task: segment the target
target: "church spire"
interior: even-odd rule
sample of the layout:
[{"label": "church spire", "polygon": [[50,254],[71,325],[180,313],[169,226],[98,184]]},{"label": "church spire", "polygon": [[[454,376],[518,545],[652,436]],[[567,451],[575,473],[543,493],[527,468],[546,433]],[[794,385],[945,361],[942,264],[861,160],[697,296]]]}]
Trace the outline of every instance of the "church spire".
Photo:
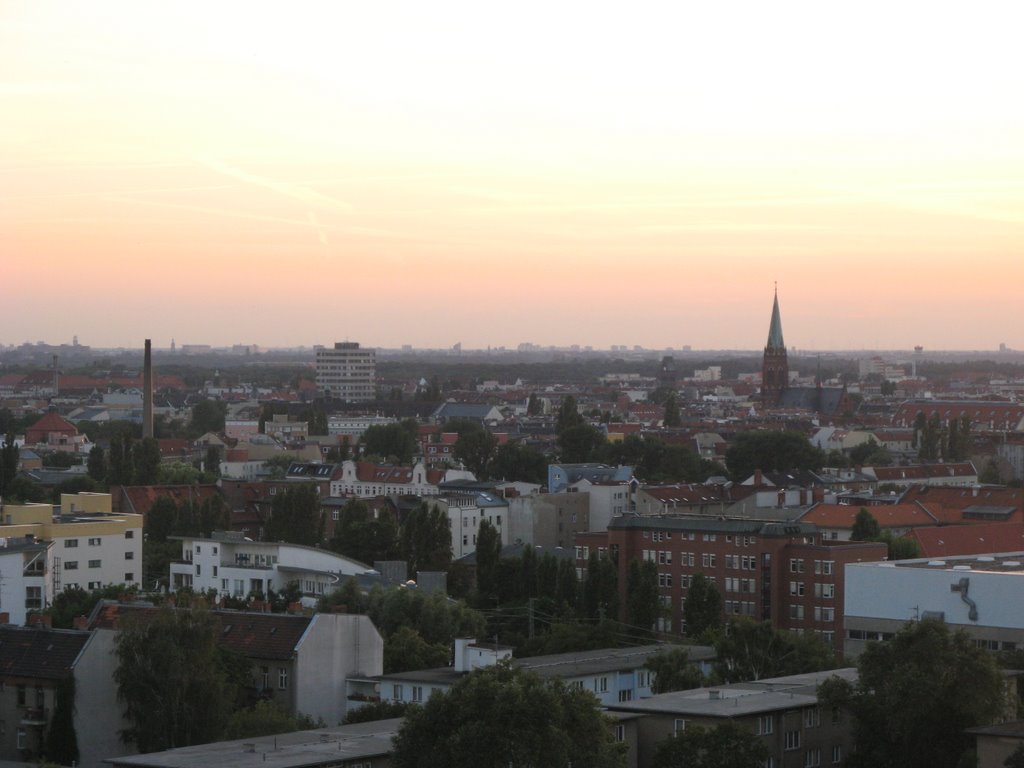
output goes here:
[{"label": "church spire", "polygon": [[780,313],[776,286],[767,345],[766,346],[771,349],[785,349],[785,344],[783,338]]}]

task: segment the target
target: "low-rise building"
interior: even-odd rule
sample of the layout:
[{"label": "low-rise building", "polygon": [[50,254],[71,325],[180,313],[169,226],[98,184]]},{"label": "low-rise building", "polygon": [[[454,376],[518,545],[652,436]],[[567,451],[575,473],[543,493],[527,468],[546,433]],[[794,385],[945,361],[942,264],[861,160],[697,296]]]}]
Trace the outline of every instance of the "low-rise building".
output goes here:
[{"label": "low-rise building", "polygon": [[39,541],[33,534],[20,537],[0,537],[0,624],[25,625],[29,612],[42,610],[53,601],[52,557],[53,541]]},{"label": "low-rise building", "polygon": [[170,565],[170,588],[172,592],[188,587],[198,592],[212,591],[221,596],[244,597],[252,594],[265,595],[271,590],[279,592],[293,582],[298,585],[306,601],[312,604],[316,599],[337,589],[348,577],[362,575],[372,570],[371,566],[323,549],[281,542],[261,542],[251,540],[236,532],[216,531],[209,537],[177,537],[182,543],[182,559]]}]

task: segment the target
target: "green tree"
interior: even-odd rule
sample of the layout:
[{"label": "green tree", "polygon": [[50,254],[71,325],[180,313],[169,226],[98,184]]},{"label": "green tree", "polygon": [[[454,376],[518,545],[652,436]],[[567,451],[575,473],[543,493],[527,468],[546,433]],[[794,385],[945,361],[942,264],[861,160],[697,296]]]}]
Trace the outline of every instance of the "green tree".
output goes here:
[{"label": "green tree", "polygon": [[176,609],[164,607],[154,614],[140,612],[123,618],[117,637],[116,654],[119,664],[113,676],[129,727],[120,733],[125,743],[135,745],[140,752],[146,753],[213,741],[221,737],[235,694],[223,669],[217,647],[218,623],[212,615],[201,609]]},{"label": "green tree", "polygon": [[979,482],[983,484],[999,484],[1002,482],[999,464],[994,456],[989,458],[978,478]]},{"label": "green tree", "polygon": [[130,485],[134,480],[133,451],[133,438],[131,432],[117,432],[111,437],[110,444],[107,481],[109,485]]},{"label": "green tree", "polygon": [[224,401],[206,399],[199,402],[193,407],[190,426],[190,432],[197,437],[209,432],[216,433],[223,433],[227,411],[227,405]]},{"label": "green tree", "polygon": [[556,431],[560,434],[568,429],[585,424],[583,418],[579,413],[576,399],[571,395],[567,395],[562,399],[557,416],[557,426]]},{"label": "green tree", "polygon": [[543,411],[543,404],[539,397],[534,393],[530,393],[527,403],[527,415],[532,417],[541,415]]},{"label": "green tree", "polygon": [[547,476],[547,460],[543,454],[521,443],[507,443],[498,447],[493,461],[490,466],[490,476],[495,479],[545,484]]},{"label": "green tree", "polygon": [[1024,743],[1019,743],[1013,752],[1004,760],[1003,764],[1004,768],[1024,768]]},{"label": "green tree", "polygon": [[491,465],[496,457],[497,445],[497,438],[489,432],[482,430],[477,430],[461,435],[454,445],[454,454],[456,459],[462,462],[469,471],[473,472],[478,479],[485,480],[489,478]]},{"label": "green tree", "polygon": [[334,529],[334,533],[327,545],[331,550],[364,563],[371,564],[376,561],[393,559],[399,548],[399,529],[394,516],[389,510],[383,509],[375,516],[364,501],[350,500],[340,511]]},{"label": "green tree", "polygon": [[676,394],[672,392],[665,401],[663,416],[663,425],[670,428],[679,427],[681,423],[681,419]]},{"label": "green tree", "polygon": [[405,427],[401,424],[389,424],[385,425],[375,425],[366,429],[361,438],[362,451],[364,455],[379,457],[383,460],[405,465],[410,464],[417,447],[415,436]]},{"label": "green tree", "polygon": [[957,454],[952,457],[957,460],[965,460],[970,456],[973,446],[973,440],[971,432],[971,420],[968,414],[965,413],[960,416],[959,424],[958,447]]},{"label": "green tree", "polygon": [[443,667],[449,663],[451,650],[446,643],[429,643],[415,629],[403,625],[387,639],[384,646],[383,666],[385,674]]},{"label": "green tree", "polygon": [[867,441],[856,446],[850,450],[850,463],[856,466],[871,465],[868,459],[879,451],[880,447],[873,437],[869,437]]},{"label": "green tree", "polygon": [[397,768],[479,768],[489,766],[523,765],[558,768],[571,764],[591,768],[614,768],[625,766],[625,751],[615,741],[592,692],[570,687],[560,681],[544,682],[536,675],[501,665],[494,668],[478,670],[460,679],[446,692],[433,694],[423,707],[410,709],[393,745],[392,764]]},{"label": "green tree", "polygon": [[158,482],[161,461],[159,445],[155,438],[145,438],[134,444],[132,459],[133,468],[132,483],[136,485],[152,485]]},{"label": "green tree", "polygon": [[118,585],[109,585],[96,590],[87,591],[77,586],[68,586],[55,596],[52,604],[45,612],[50,616],[53,628],[58,629],[73,629],[75,617],[89,615],[97,603],[102,599],[118,599],[127,592],[134,590],[122,584]]},{"label": "green tree", "polygon": [[559,432],[557,440],[560,451],[560,460],[564,463],[581,463],[592,461],[597,453],[606,442],[603,433],[598,429],[587,424],[582,423],[575,426],[569,427]]},{"label": "green tree", "polygon": [[224,739],[245,739],[311,729],[318,726],[309,716],[296,716],[271,700],[260,700],[250,707],[237,710],[231,714],[227,722],[224,735]]},{"label": "green tree", "polygon": [[107,477],[108,471],[105,451],[100,445],[94,445],[90,450],[87,461],[87,474],[94,480],[101,483],[105,481]]},{"label": "green tree", "polygon": [[3,445],[0,449],[0,498],[6,498],[10,495],[9,490],[17,474],[20,462],[19,455],[19,449],[16,443],[14,434],[9,430],[5,437]]},{"label": "green tree", "polygon": [[363,705],[357,708],[349,708],[342,723],[346,725],[400,717],[404,717],[412,704],[408,703],[385,701],[378,701]]},{"label": "green tree", "polygon": [[767,745],[751,731],[730,721],[711,727],[691,726],[658,744],[653,763],[653,768],[759,768],[770,755]]},{"label": "green tree", "polygon": [[265,527],[265,541],[280,541],[309,546],[316,546],[322,541],[324,522],[316,486],[312,484],[304,483],[290,487],[275,495],[271,508],[271,516]]},{"label": "green tree", "polygon": [[44,760],[60,766],[75,765],[79,758],[79,752],[74,722],[75,677],[69,673],[68,676],[58,681],[55,688],[53,713],[46,734],[44,746]]},{"label": "green tree", "polygon": [[965,730],[994,722],[1004,711],[1007,704],[1002,678],[992,655],[976,646],[964,630],[951,631],[942,621],[929,619],[907,625],[888,642],[870,644],[857,661],[858,677],[856,685],[835,676],[819,686],[819,698],[830,705],[844,708],[854,715],[853,736],[856,748],[847,761],[852,768],[955,768],[962,755],[973,747],[974,737]]},{"label": "green tree", "polygon": [[891,561],[913,559],[920,556],[920,549],[917,543],[914,539],[906,537],[893,535],[891,531],[884,531],[876,540],[887,544],[888,550],[887,559]]},{"label": "green tree", "polygon": [[793,431],[776,431],[758,430],[738,433],[730,447],[726,452],[726,463],[731,476],[739,482],[749,477],[758,469],[765,471],[817,470],[822,466],[825,456],[823,451],[812,446],[803,434]]},{"label": "green tree", "polygon": [[926,421],[920,439],[920,445],[918,453],[919,458],[923,460],[938,460],[941,454],[943,438],[943,432],[940,418],[938,412],[934,412]]},{"label": "green tree", "polygon": [[602,557],[594,550],[589,556],[587,572],[583,587],[583,607],[587,618],[595,619],[602,618],[612,618],[617,616],[619,600],[618,591],[618,573],[615,565],[608,557]]},{"label": "green tree", "polygon": [[714,630],[722,625],[722,599],[715,583],[706,577],[701,571],[693,575],[683,606],[683,613],[685,632],[688,637],[699,638],[709,631]]},{"label": "green tree", "polygon": [[500,532],[486,520],[480,522],[475,553],[478,592],[486,598],[496,594],[498,565],[501,558],[501,547]]},{"label": "green tree", "polygon": [[716,672],[721,679],[728,683],[752,681],[766,678],[824,670],[835,667],[835,654],[818,636],[809,634],[796,634],[773,628],[770,622],[757,622],[744,616],[730,620],[723,630],[717,632],[714,641],[716,652]]},{"label": "green tree", "polygon": [[878,522],[866,507],[861,507],[856,516],[851,531],[851,541],[877,541],[881,534],[881,529]]},{"label": "green tree", "polygon": [[632,559],[629,564],[627,575],[626,602],[626,622],[643,634],[650,635],[658,618],[662,613],[657,581],[658,575],[657,566],[653,561]]},{"label": "green tree", "polygon": [[439,506],[421,502],[419,506],[407,514],[401,529],[400,546],[411,573],[417,574],[421,571],[446,571],[451,561],[451,533],[447,515]]},{"label": "green tree", "polygon": [[654,673],[654,680],[651,687],[652,693],[659,694],[674,691],[695,689],[703,685],[703,676],[697,665],[690,662],[688,648],[681,646],[671,646],[648,658],[644,668]]}]

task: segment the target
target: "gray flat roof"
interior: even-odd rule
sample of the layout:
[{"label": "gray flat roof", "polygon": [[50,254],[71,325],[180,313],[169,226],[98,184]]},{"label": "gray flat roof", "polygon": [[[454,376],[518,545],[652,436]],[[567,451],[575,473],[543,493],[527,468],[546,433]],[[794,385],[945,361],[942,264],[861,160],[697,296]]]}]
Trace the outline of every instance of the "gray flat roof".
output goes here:
[{"label": "gray flat roof", "polygon": [[104,761],[117,766],[137,766],[141,768],[301,768],[335,764],[342,761],[383,756],[391,753],[393,740],[402,722],[401,717],[385,720],[238,740],[217,742],[154,753],[110,758]]},{"label": "gray flat roof", "polygon": [[818,701],[816,690],[820,683],[832,676],[838,676],[851,682],[856,682],[857,672],[854,667],[769,679],[758,681],[660,694],[626,703],[608,705],[609,710],[636,712],[648,714],[685,715],[715,718],[730,718],[815,705]]}]

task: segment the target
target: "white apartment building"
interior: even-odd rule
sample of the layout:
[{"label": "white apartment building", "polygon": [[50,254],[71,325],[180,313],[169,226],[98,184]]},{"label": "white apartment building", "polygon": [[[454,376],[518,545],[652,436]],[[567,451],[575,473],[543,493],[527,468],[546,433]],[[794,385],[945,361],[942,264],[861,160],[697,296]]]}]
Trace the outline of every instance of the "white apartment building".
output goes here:
[{"label": "white apartment building", "polygon": [[279,592],[292,582],[297,582],[304,596],[310,603],[340,587],[348,577],[364,574],[372,570],[371,566],[326,550],[295,544],[253,541],[236,532],[215,531],[210,538],[192,537],[179,537],[182,544],[182,561],[170,565],[170,588],[172,592],[188,586],[200,593],[211,589],[221,596],[245,597],[252,593],[267,595],[269,590]]},{"label": "white apartment building", "polygon": [[429,503],[441,508],[448,516],[451,535],[451,549],[453,559],[458,559],[475,552],[480,525],[485,519],[498,531],[502,546],[512,543],[509,535],[510,529],[508,516],[509,508],[507,501],[484,492],[468,493],[439,498]]},{"label": "white apartment building", "polygon": [[370,498],[389,495],[418,496],[433,496],[439,494],[439,484],[456,480],[476,480],[470,471],[430,469],[421,461],[410,467],[349,460],[342,463],[339,475],[331,481],[330,496],[354,496],[360,498]]},{"label": "white apartment building", "polygon": [[378,415],[339,415],[328,416],[328,435],[341,437],[348,436],[353,445],[370,426],[385,426],[398,423],[397,418]]},{"label": "white apartment building", "polygon": [[141,585],[143,516],[137,514],[111,513],[111,494],[82,492],[78,494],[62,494],[60,507],[46,504],[3,505],[0,536],[11,538],[32,536],[36,541],[52,541],[54,546],[50,552],[49,577],[49,595],[54,595],[69,587],[77,587],[88,591],[112,584]]},{"label": "white apartment building", "polygon": [[316,349],[316,386],[326,397],[338,399],[347,402],[361,402],[370,401],[375,398],[375,371],[376,349],[361,349],[358,342],[336,342],[333,348],[320,347]]}]

